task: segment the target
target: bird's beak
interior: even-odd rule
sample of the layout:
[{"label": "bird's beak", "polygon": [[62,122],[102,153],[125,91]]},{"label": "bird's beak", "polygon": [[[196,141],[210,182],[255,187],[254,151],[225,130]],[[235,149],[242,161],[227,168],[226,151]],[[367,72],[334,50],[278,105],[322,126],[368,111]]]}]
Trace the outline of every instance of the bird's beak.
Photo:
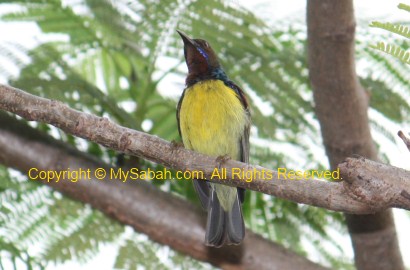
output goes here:
[{"label": "bird's beak", "polygon": [[190,45],[195,46],[195,42],[189,37],[184,33],[182,31],[176,30],[181,37],[183,41],[185,46],[188,45]]}]

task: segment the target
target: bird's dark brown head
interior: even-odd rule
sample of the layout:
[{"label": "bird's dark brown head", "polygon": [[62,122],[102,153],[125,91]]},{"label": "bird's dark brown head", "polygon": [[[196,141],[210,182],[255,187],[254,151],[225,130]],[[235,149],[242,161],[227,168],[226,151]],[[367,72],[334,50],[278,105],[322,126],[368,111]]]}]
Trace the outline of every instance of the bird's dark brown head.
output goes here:
[{"label": "bird's dark brown head", "polygon": [[215,53],[211,47],[208,42],[202,39],[192,39],[182,32],[177,30],[182,39],[184,43],[184,54],[189,73],[186,81],[187,85],[192,84],[193,81],[197,81],[212,78],[212,74],[216,71],[220,69],[220,65],[218,61],[217,57]]}]

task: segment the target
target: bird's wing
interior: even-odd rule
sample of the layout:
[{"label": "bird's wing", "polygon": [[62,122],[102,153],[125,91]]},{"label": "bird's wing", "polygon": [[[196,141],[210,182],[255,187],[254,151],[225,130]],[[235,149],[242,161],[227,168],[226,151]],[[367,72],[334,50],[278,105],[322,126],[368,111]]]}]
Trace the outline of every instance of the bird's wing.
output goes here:
[{"label": "bird's wing", "polygon": [[185,88],[177,105],[177,107],[176,115],[177,121],[178,129],[180,137],[182,138],[182,136],[180,126],[180,111],[183,99],[184,99],[184,97],[186,89]]},{"label": "bird's wing", "polygon": [[247,120],[244,130],[244,132],[240,139],[241,154],[240,161],[244,162],[245,163],[249,163],[249,137],[251,122],[250,111],[247,100],[243,91],[241,88],[231,81],[227,81],[227,86],[234,90],[241,102],[244,108],[246,114]]},{"label": "bird's wing", "polygon": [[[241,154],[240,161],[244,162],[245,163],[249,163],[249,153],[250,149],[249,140],[251,121],[250,111],[247,100],[243,91],[241,88],[231,81],[228,81],[226,85],[235,91],[243,106],[247,117],[247,121],[244,130],[244,132],[241,137],[239,142],[241,150],[240,152]],[[242,202],[244,201],[245,190],[241,188],[238,188],[238,192],[241,203]]]},{"label": "bird's wing", "polygon": [[[210,187],[208,182],[204,180],[198,179],[193,179],[193,181],[194,187],[199,197],[201,204],[204,209],[207,209],[209,200]],[[187,90],[184,90],[178,103],[177,107],[176,118],[177,116],[178,129],[181,139],[182,135],[180,125],[180,111],[183,99],[184,99],[185,91]]]},{"label": "bird's wing", "polygon": [[193,179],[194,188],[200,200],[201,206],[204,208],[202,209],[208,210],[209,202],[209,198],[211,191],[210,183],[206,180],[200,179]]}]

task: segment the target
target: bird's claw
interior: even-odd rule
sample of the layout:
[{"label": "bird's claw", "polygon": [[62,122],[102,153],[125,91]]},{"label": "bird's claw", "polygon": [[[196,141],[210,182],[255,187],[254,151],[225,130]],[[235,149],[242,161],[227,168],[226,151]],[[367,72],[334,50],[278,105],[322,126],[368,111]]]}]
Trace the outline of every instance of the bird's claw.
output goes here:
[{"label": "bird's claw", "polygon": [[178,141],[172,140],[171,143],[171,151],[174,152],[174,151],[179,149],[180,148],[184,148],[184,144],[183,143]]},{"label": "bird's claw", "polygon": [[230,156],[226,154],[227,155],[218,156],[216,159],[218,169],[221,169],[223,164],[232,158]]},{"label": "bird's claw", "polygon": [[171,147],[174,148],[179,148],[184,147],[184,144],[181,142],[174,140],[172,140],[171,143]]}]

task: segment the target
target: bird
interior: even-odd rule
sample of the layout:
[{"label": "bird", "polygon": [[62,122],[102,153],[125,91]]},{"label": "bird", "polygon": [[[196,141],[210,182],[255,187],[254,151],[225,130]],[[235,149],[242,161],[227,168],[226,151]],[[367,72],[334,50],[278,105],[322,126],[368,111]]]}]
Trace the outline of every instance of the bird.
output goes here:
[{"label": "bird", "polygon": [[[249,162],[249,137],[251,121],[251,117],[247,99],[242,89],[229,79],[220,64],[214,51],[208,42],[202,39],[192,39],[181,31],[177,30],[184,44],[184,55],[186,64],[188,68],[188,74],[185,81],[186,86],[177,105],[177,114],[178,130],[185,148],[214,157],[218,160],[234,159],[247,163]],[[205,238],[205,246],[220,247],[224,245],[237,245],[241,243],[245,235],[245,228],[243,219],[242,206],[246,190],[210,182],[202,179],[193,179],[194,187],[202,206],[207,212],[207,218]]]}]

